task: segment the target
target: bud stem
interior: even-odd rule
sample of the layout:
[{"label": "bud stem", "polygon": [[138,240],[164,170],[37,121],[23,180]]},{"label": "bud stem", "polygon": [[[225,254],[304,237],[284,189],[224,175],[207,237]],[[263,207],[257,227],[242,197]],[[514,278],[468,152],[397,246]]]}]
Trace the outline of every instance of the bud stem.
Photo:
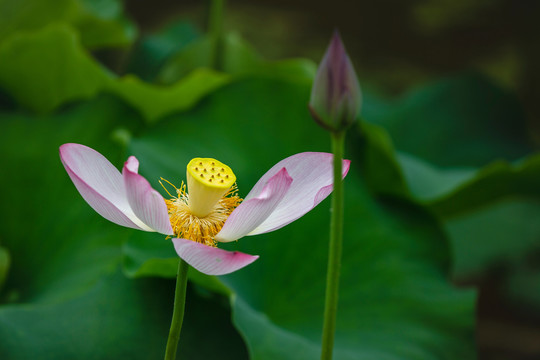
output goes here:
[{"label": "bud stem", "polygon": [[321,360],[328,360],[332,359],[335,333],[340,271],[342,252],[343,224],[343,218],[344,210],[343,199],[342,160],[344,152],[344,145],[345,131],[331,133],[333,155],[333,162],[334,176],[331,211],[329,250],[324,317],[322,341]]}]

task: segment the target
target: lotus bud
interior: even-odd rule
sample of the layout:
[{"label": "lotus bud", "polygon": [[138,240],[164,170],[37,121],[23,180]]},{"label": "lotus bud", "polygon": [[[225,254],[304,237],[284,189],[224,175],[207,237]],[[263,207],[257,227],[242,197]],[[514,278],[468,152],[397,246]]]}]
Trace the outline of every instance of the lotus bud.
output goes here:
[{"label": "lotus bud", "polygon": [[313,83],[309,106],[310,112],[317,123],[326,129],[332,131],[342,131],[346,129],[354,123],[360,112],[361,100],[361,92],[355,71],[338,32],[336,31],[324,56],[319,66]]}]

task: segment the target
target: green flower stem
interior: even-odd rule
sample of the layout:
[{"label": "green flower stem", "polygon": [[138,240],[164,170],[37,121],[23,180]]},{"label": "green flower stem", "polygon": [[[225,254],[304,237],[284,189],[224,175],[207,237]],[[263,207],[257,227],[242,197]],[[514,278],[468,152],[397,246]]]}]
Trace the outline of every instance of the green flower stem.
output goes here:
[{"label": "green flower stem", "polygon": [[173,314],[165,354],[165,360],[174,360],[176,357],[177,347],[180,336],[183,321],[185,305],[187,282],[187,278],[189,266],[186,262],[180,259],[178,268],[174,302]]},{"label": "green flower stem", "polygon": [[344,145],[345,131],[333,132],[331,138],[332,142],[334,183],[333,188],[331,208],[330,235],[325,304],[321,357],[322,360],[328,360],[332,359],[338,301],[339,280],[342,254],[343,222],[343,215],[344,211],[343,198],[342,162],[344,151]]},{"label": "green flower stem", "polygon": [[211,40],[211,66],[216,70],[223,71],[224,51],[223,24],[224,10],[224,0],[211,0],[211,3],[209,11],[208,26],[208,34]]}]

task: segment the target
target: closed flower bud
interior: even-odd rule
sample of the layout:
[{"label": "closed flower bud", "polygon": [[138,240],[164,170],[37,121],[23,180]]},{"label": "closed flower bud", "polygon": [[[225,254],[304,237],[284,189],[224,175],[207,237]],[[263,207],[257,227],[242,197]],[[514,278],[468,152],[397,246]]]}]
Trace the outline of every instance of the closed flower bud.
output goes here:
[{"label": "closed flower bud", "polygon": [[361,100],[361,91],[354,68],[347,54],[342,41],[337,31],[336,31],[324,56],[320,64],[315,77],[312,89],[309,105],[310,112],[315,120],[323,127],[331,131],[340,131],[344,130],[353,124],[360,112]]}]

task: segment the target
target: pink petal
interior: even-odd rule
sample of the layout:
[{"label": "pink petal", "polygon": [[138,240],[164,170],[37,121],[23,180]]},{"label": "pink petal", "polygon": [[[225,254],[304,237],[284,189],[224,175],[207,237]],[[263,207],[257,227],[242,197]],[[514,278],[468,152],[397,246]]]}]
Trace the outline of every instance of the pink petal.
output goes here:
[{"label": "pink petal", "polygon": [[291,187],[293,180],[289,175],[286,169],[283,168],[269,178],[255,198],[254,196],[244,201],[234,210],[226,221],[220,232],[216,235],[215,240],[223,242],[228,242],[236,240],[246,235],[254,230],[272,214],[282,201]]},{"label": "pink petal", "polygon": [[173,230],[171,226],[165,201],[161,195],[155,190],[154,190],[146,179],[137,173],[139,164],[138,160],[134,156],[130,156],[124,165],[123,174],[128,202],[135,215],[151,228],[158,232],[168,235],[174,235]]},{"label": "pink petal", "polygon": [[126,195],[123,178],[119,171],[102,155],[96,151],[86,146],[78,144],[69,143],[60,146],[60,158],[69,176],[84,199],[95,211],[108,220],[122,226],[149,231],[152,231],[135,216],[129,205]]},{"label": "pink petal", "polygon": [[240,269],[254,262],[260,256],[255,256],[235,251],[231,252],[221,249],[208,246],[189,240],[178,238],[172,239],[176,251],[179,256],[190,265],[201,272],[210,275],[222,275],[230,273]]},{"label": "pink petal", "polygon": [[[260,179],[247,196],[245,201],[249,201],[250,198],[258,196],[264,187],[267,181],[283,168],[286,168],[288,172],[293,179],[292,185],[284,198],[268,218],[248,235],[254,235],[268,232],[276,230],[292,222],[301,217],[312,209],[328,196],[333,191],[333,155],[329,153],[309,152],[304,152],[289,157],[281,161],[274,166],[264,175]],[[343,160],[343,179],[349,170],[350,160]]]}]

